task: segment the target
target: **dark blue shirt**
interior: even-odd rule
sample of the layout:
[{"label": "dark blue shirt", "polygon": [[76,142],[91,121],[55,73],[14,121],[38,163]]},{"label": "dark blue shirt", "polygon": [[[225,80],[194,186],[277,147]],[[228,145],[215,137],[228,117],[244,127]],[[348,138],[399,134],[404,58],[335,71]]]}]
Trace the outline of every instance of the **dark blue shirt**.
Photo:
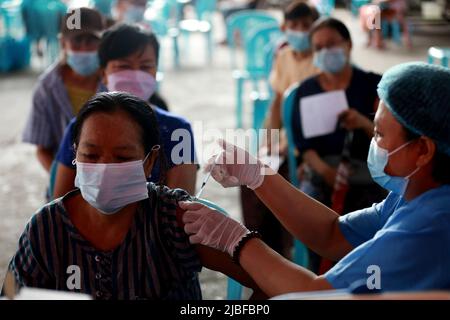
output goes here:
[{"label": "dark blue shirt", "polygon": [[[160,137],[162,146],[161,146],[167,161],[169,169],[179,164],[196,163],[194,140],[191,126],[188,121],[181,117],[156,107],[153,107],[159,125]],[[65,133],[56,157],[57,161],[70,168],[76,169],[74,164],[72,163],[75,157],[75,152],[73,148],[73,128],[76,118],[73,118],[66,129]],[[159,162],[156,162],[151,174],[149,181],[154,182],[158,182],[160,177],[160,171]],[[172,136],[176,129],[181,129],[188,137],[189,141],[185,141],[176,135],[173,137],[176,141],[172,141]],[[182,149],[178,147],[181,142],[186,146],[190,145],[190,150]],[[177,161],[178,157],[185,160],[181,162]],[[187,153],[185,158],[184,152],[186,151]],[[174,155],[172,155],[172,151],[174,151]]]},{"label": "dark blue shirt", "polygon": [[[293,108],[292,122],[294,133],[294,138],[296,146],[301,153],[309,149],[315,150],[321,157],[333,155],[340,155],[343,149],[346,130],[338,127],[333,133],[313,138],[305,139],[303,135],[303,130],[301,125],[300,100],[305,97],[325,92],[320,86],[317,75],[304,81],[297,90],[297,95],[298,107]],[[381,76],[377,74],[364,71],[354,66],[352,78],[348,87],[345,91],[349,107],[355,109],[368,118],[373,120],[376,104],[378,98],[376,89]],[[367,158],[368,151],[370,144],[370,139],[363,130],[359,129],[354,131],[353,141],[350,152],[352,158],[365,161]]]}]

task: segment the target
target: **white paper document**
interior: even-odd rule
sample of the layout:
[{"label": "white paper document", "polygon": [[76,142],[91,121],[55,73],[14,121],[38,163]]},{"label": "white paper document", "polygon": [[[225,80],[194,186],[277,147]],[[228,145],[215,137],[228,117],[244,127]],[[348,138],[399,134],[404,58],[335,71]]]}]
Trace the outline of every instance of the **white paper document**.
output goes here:
[{"label": "white paper document", "polygon": [[337,91],[333,91],[305,97],[300,100],[300,106],[301,123],[303,131],[303,136],[306,138],[311,138],[324,135],[329,134],[335,131],[338,123],[338,115],[349,108],[345,93],[344,91],[341,90]]}]

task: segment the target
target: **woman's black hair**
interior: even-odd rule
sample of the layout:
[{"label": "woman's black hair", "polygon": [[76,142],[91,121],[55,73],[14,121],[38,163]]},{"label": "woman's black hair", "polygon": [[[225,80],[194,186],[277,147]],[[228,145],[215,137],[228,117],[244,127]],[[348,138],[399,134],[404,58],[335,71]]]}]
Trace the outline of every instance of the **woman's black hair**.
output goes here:
[{"label": "woman's black hair", "polygon": [[329,17],[325,18],[321,18],[314,23],[311,29],[310,34],[310,38],[312,38],[313,34],[318,31],[325,28],[333,29],[339,33],[343,39],[349,42],[352,42],[351,36],[349,31],[348,29],[343,22],[337,19]]},{"label": "woman's black hair", "polygon": [[[442,152],[437,150],[434,156],[433,161],[433,165],[432,176],[435,181],[442,184],[450,184],[450,165],[449,167],[450,160],[450,156]],[[405,136],[407,141],[415,140],[421,137],[419,135],[404,127],[403,128],[405,132]]]},{"label": "woman's black hair", "polygon": [[148,44],[152,46],[155,52],[156,59],[158,62],[159,50],[160,48],[159,43],[155,35],[151,32],[137,25],[119,24],[107,30],[104,34],[99,45],[98,54],[101,67],[105,68],[109,61],[124,58],[139,51],[143,52]]},{"label": "woman's black hair", "polygon": [[[123,92],[104,92],[96,95],[86,102],[78,114],[73,129],[73,142],[76,147],[79,143],[79,140],[83,125],[87,118],[96,113],[113,113],[119,111],[125,112],[138,124],[141,129],[142,138],[140,142],[142,143],[146,155],[150,152],[153,146],[157,145],[161,145],[161,150],[163,149],[160,137],[159,126],[156,118],[155,113],[148,103],[141,99],[133,95]],[[165,182],[168,165],[163,151],[160,151],[158,156],[160,168],[160,184]]]},{"label": "woman's black hair", "polygon": [[283,13],[285,21],[290,21],[302,19],[307,18],[311,18],[313,22],[319,18],[319,14],[315,7],[310,5],[303,0],[298,0],[292,2],[286,6]]}]

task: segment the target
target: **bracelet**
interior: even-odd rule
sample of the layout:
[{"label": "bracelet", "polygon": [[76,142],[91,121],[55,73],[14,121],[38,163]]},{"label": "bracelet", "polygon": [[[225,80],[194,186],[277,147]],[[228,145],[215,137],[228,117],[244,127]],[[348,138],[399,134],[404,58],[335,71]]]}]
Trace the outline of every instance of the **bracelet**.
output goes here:
[{"label": "bracelet", "polygon": [[232,259],[236,264],[239,264],[239,261],[240,253],[242,250],[245,244],[250,240],[254,238],[258,238],[261,239],[261,234],[256,231],[250,231],[243,237],[241,239],[235,248],[233,252]]}]

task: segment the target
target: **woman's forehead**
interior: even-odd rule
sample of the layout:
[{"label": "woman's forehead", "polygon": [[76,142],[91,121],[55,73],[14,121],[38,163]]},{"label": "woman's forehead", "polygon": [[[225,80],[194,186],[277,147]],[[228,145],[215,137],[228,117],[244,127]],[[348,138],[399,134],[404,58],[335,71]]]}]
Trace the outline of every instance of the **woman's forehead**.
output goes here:
[{"label": "woman's forehead", "polygon": [[313,41],[317,41],[315,42],[322,41],[335,40],[339,41],[343,39],[343,38],[339,32],[333,28],[325,27],[323,27],[314,32],[312,36]]},{"label": "woman's forehead", "polygon": [[125,112],[121,111],[116,111],[111,113],[98,112],[91,115],[85,120],[81,129],[80,140],[80,145],[86,143],[100,145],[107,145],[116,147],[120,145],[123,147],[127,146],[128,148],[134,146],[138,148],[142,147],[141,138],[141,129],[136,121]]},{"label": "woman's forehead", "polygon": [[132,61],[137,61],[152,60],[152,61],[156,60],[156,53],[152,45],[148,44],[143,47],[140,48],[134,52],[125,57],[118,58],[114,60],[112,60],[112,62],[117,61],[127,60]]}]

